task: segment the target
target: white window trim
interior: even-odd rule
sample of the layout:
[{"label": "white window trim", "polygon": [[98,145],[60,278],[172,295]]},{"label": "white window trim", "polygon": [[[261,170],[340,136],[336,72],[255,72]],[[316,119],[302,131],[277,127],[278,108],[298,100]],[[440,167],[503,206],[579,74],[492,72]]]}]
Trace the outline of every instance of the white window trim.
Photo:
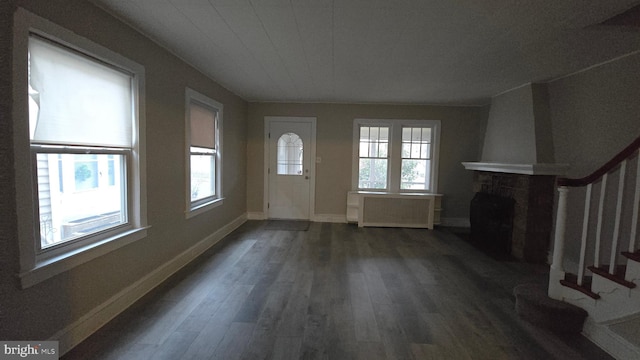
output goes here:
[{"label": "white window trim", "polygon": [[[439,149],[441,120],[417,120],[395,119],[374,119],[356,118],[353,125],[352,182],[352,189],[356,191],[364,191],[386,193],[424,193],[433,194],[437,193],[438,185]],[[431,179],[430,178],[431,189],[427,190],[415,190],[401,189],[401,161],[402,127],[431,127],[433,131]],[[359,160],[360,126],[384,126],[390,129],[388,156],[389,161],[387,169],[387,188],[372,190],[359,188]]]},{"label": "white window trim", "polygon": [[[20,266],[19,278],[22,288],[29,287],[143,238],[147,236],[146,178],[144,85],[145,85],[144,67],[112,51],[19,7],[14,15],[13,54],[13,125],[16,196]],[[91,242],[50,257],[38,257],[36,243],[39,239],[36,228],[37,199],[33,199],[32,190],[35,186],[33,173],[36,167],[32,163],[29,135],[28,76],[28,46],[30,33],[34,33],[108,63],[116,64],[134,74],[134,107],[137,111],[133,130],[136,141],[133,148],[130,160],[132,164],[128,168],[129,184],[129,221],[131,226],[126,230],[98,238]],[[20,164],[32,164],[26,167]]]},{"label": "white window trim", "polygon": [[[212,99],[190,88],[186,88],[185,91],[185,184],[185,217],[188,219],[208,211],[222,205],[224,200],[222,179],[223,157],[223,104]],[[217,111],[217,131],[215,160],[216,164],[215,173],[216,180],[215,184],[216,188],[216,197],[210,201],[194,205],[191,199],[191,188],[190,184],[191,180],[190,157],[191,152],[190,115],[190,107],[189,105],[192,99]]]}]

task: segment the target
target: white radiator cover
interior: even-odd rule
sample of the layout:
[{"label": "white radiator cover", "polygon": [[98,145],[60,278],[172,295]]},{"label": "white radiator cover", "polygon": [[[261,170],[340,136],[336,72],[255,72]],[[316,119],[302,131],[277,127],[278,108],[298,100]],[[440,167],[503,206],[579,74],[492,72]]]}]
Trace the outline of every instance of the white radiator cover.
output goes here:
[{"label": "white radiator cover", "polygon": [[396,227],[424,228],[433,229],[434,224],[439,224],[440,220],[441,205],[441,195],[437,194],[418,194],[414,193],[408,194],[381,193],[363,192],[350,192],[347,199],[348,207],[347,211],[348,221],[354,222],[357,221],[359,226]]}]

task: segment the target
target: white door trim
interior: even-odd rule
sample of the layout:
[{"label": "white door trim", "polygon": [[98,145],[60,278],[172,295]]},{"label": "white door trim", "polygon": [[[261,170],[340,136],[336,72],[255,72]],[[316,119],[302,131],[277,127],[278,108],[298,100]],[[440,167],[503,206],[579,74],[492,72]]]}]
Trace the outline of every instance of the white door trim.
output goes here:
[{"label": "white door trim", "polygon": [[268,207],[269,199],[269,135],[270,126],[272,121],[285,122],[299,122],[311,124],[310,169],[309,208],[309,219],[312,220],[315,218],[315,195],[316,161],[316,117],[300,117],[278,116],[265,116],[264,120],[264,132],[263,143],[264,147],[263,170],[264,187],[263,194],[263,213],[265,218],[269,219],[269,211]]}]

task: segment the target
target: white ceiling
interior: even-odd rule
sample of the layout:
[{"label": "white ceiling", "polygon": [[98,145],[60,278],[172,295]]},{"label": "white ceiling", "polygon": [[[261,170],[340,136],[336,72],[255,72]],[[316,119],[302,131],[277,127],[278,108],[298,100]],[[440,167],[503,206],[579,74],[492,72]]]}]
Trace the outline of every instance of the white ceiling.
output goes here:
[{"label": "white ceiling", "polygon": [[635,28],[595,25],[636,5],[639,0],[92,0],[146,35],[230,90],[249,101],[261,101],[452,104],[486,104],[491,96],[529,82],[547,81],[640,49],[640,31]]}]

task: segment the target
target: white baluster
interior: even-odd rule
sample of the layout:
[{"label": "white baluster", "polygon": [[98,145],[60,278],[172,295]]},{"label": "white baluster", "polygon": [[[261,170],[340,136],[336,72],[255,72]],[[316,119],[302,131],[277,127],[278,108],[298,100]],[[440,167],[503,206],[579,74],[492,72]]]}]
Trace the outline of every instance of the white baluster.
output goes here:
[{"label": "white baluster", "polygon": [[605,174],[602,179],[601,183],[600,192],[600,197],[599,202],[597,223],[596,234],[596,239],[594,257],[594,266],[599,268],[600,264],[600,248],[602,229],[602,222],[605,198],[608,175],[609,174]]},{"label": "white baluster", "polygon": [[588,233],[589,218],[590,212],[590,208],[592,188],[592,184],[589,183],[586,190],[585,201],[582,234],[581,243],[579,263],[577,282],[578,285],[582,285],[583,281],[585,265],[586,249]]},{"label": "white baluster", "polygon": [[629,247],[628,251],[632,253],[636,251],[635,246],[637,234],[639,209],[640,201],[640,152],[637,156],[638,161],[636,175],[635,191],[633,207],[633,211],[631,229],[630,236]]},{"label": "white baluster", "polygon": [[617,202],[616,207],[615,222],[612,241],[610,260],[609,271],[610,274],[615,274],[615,269],[617,261],[617,255],[619,241],[620,225],[621,220],[622,206],[626,173],[627,159],[621,163],[619,176],[618,191]]},{"label": "white baluster", "polygon": [[559,195],[554,240],[554,245],[553,258],[551,268],[560,272],[564,272],[563,263],[564,248],[566,223],[567,201],[568,187],[564,186],[558,188]]}]

